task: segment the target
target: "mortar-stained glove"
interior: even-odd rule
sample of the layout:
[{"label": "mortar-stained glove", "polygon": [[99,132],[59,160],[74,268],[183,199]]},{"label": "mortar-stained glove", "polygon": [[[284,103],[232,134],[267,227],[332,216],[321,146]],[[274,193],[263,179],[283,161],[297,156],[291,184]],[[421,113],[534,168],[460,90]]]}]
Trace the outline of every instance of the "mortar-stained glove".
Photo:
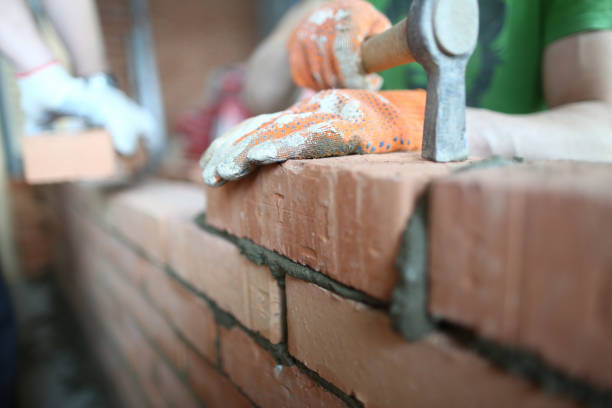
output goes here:
[{"label": "mortar-stained glove", "polygon": [[361,45],[366,38],[384,31],[391,26],[390,21],[369,3],[362,0],[337,0],[328,3],[314,10],[301,21],[293,31],[288,43],[288,49],[291,72],[294,81],[297,85],[317,90],[333,88],[344,88],[378,90],[382,84],[382,78],[376,74],[365,74],[362,67],[361,52]]},{"label": "mortar-stained glove", "polygon": [[154,119],[151,114],[128,98],[125,94],[111,85],[104,74],[94,75],[86,79],[72,77],[58,63],[53,63],[29,73],[19,75],[18,82],[21,94],[21,104],[25,117],[25,134],[31,135],[48,130],[53,120],[62,115],[80,117],[86,120],[90,125],[105,127],[111,135],[115,149],[121,154],[130,156],[137,150],[139,137],[143,137],[151,152],[155,152],[162,147],[163,139]]},{"label": "mortar-stained glove", "polygon": [[236,180],[252,172],[257,166],[284,161],[288,159],[308,159],[351,154],[384,153],[396,151],[419,150],[421,146],[426,96],[423,90],[407,91],[328,90],[322,91],[282,112],[256,116],[241,123],[213,142],[201,158],[204,182],[211,186],[219,186],[230,180]]}]

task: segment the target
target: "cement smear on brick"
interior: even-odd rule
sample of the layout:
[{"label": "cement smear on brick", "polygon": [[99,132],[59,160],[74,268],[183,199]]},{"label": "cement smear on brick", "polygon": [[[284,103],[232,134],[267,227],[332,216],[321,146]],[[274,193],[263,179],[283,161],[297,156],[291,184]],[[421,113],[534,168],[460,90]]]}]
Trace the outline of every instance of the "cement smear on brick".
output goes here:
[{"label": "cement smear on brick", "polygon": [[[579,379],[574,378],[551,366],[532,352],[501,344],[483,338],[471,330],[430,315],[428,311],[428,275],[427,270],[428,242],[428,219],[427,214],[429,190],[428,188],[418,202],[414,213],[411,217],[405,230],[396,263],[399,275],[397,284],[393,292],[390,310],[393,327],[409,341],[416,341],[432,330],[438,330],[451,336],[466,347],[510,374],[523,378],[539,386],[545,391],[572,399],[589,407],[612,407],[612,390],[606,390]],[[459,173],[520,164],[524,160],[517,158],[512,160],[496,157],[457,168],[453,173]]]},{"label": "cement smear on brick", "polygon": [[[398,272],[398,281],[393,291],[390,311],[393,327],[407,340],[416,341],[436,328],[435,318],[428,313],[428,259],[428,203],[429,189],[426,190],[420,198],[402,236],[402,241],[395,264]],[[519,159],[510,160],[498,157],[476,162],[456,169],[453,173],[479,170],[504,166],[519,162]]]},{"label": "cement smear on brick", "polygon": [[428,301],[427,250],[428,237],[427,220],[428,195],[426,192],[419,200],[404,232],[398,256],[396,260],[396,267],[398,271],[398,282],[393,290],[390,311],[393,327],[406,339],[412,341],[418,340],[435,328],[435,323],[429,315],[427,301]]},{"label": "cement smear on brick", "polygon": [[245,238],[239,238],[213,227],[206,223],[204,213],[196,217],[195,222],[203,229],[212,234],[223,238],[229,241],[239,248],[241,252],[252,262],[259,266],[263,265],[269,268],[276,280],[284,279],[285,273],[299,279],[313,283],[345,298],[360,302],[377,309],[385,309],[389,306],[384,302],[358,290],[343,284],[319,272],[315,271],[308,267],[297,263],[277,253],[262,247],[250,240]]}]

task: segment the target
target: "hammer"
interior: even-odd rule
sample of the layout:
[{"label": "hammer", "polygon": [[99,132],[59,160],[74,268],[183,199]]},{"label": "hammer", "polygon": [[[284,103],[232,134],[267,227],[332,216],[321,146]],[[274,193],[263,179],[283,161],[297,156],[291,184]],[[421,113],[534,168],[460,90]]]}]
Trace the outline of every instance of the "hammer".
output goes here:
[{"label": "hammer", "polygon": [[412,5],[406,18],[386,31],[367,39],[362,45],[361,51],[364,71],[368,73],[377,72],[400,65],[416,61],[424,67],[427,73],[428,83],[422,150],[422,158],[438,162],[461,161],[467,159],[468,152],[465,125],[465,72],[467,63],[476,46],[478,34],[479,9],[477,0],[415,0]]}]

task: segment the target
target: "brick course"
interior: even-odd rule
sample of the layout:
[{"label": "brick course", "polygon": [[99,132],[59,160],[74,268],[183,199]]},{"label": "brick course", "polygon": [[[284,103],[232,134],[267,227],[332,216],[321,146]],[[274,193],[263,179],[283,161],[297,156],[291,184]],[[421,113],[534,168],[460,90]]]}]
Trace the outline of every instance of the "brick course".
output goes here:
[{"label": "brick course", "polygon": [[272,355],[260,347],[245,333],[237,328],[228,329],[221,327],[220,330],[222,366],[234,383],[238,384],[255,403],[263,407],[339,407],[346,406],[338,398],[318,385],[309,377],[294,366],[289,367],[276,364]]},{"label": "brick course", "polygon": [[558,367],[607,387],[612,387],[612,351],[610,340],[612,333],[611,273],[612,269],[612,165],[562,162],[529,164],[458,174],[435,183],[432,189],[430,218],[431,222],[431,309],[435,314],[475,329],[484,336],[534,351]]},{"label": "brick course", "polygon": [[288,343],[290,353],[348,394],[353,394],[368,407],[397,407],[406,405],[424,407],[472,407],[476,406],[517,407],[565,407],[573,404],[544,394],[525,382],[500,371],[470,352],[464,350],[443,334],[432,334],[418,343],[409,343],[391,330],[388,316],[356,302],[341,298],[320,287],[288,276],[286,282],[287,298]]},{"label": "brick course", "polygon": [[204,301],[170,278],[161,269],[154,267],[147,279],[146,285],[147,291],[153,303],[159,307],[167,320],[181,332],[191,344],[198,349],[200,353],[212,361],[216,361],[216,350],[215,346],[216,336],[216,328],[212,311]]},{"label": "brick course", "polygon": [[281,291],[270,271],[265,267],[254,265],[231,243],[200,228],[190,219],[175,217],[168,222],[169,235],[174,238],[168,242],[168,262],[181,277],[191,285],[204,293],[220,307],[229,312],[247,327],[259,333],[274,343],[282,341],[281,306]]},{"label": "brick course", "polygon": [[388,300],[396,280],[394,262],[399,247],[400,237],[414,208],[416,200],[431,180],[449,173],[458,164],[442,164],[423,161],[417,153],[394,153],[381,155],[350,156],[327,159],[289,161],[281,165],[267,166],[245,180],[229,183],[220,188],[208,188],[207,193],[207,221],[212,225],[235,235],[248,238],[295,261],[309,266],[347,285],[364,291],[380,299]]},{"label": "brick course", "polygon": [[165,263],[168,236],[166,232],[166,224],[168,219],[173,216],[181,216],[194,217],[203,209],[204,196],[201,189],[189,183],[156,181],[143,183],[133,188],[112,195],[108,201],[108,221],[125,237],[144,250],[147,254],[158,262]]},{"label": "brick course", "polygon": [[250,408],[251,405],[247,398],[242,395],[234,385],[207,362],[203,360],[200,356],[192,352],[189,352],[188,359],[188,373],[190,384],[195,392],[207,406],[214,407],[241,408]]},{"label": "brick course", "polygon": [[[456,340],[455,334],[444,325],[418,342],[407,342],[392,331],[388,313],[339,296],[314,284],[287,275],[278,283],[266,267],[253,265],[230,240],[198,226],[192,219],[204,210],[204,194],[200,186],[157,180],[118,192],[99,194],[81,187],[69,188],[72,210],[66,212],[66,228],[76,240],[74,264],[79,272],[73,276],[61,271],[65,285],[86,316],[94,311],[138,379],[152,404],[188,406],[199,399],[207,406],[294,406],[343,406],[351,394],[367,407],[425,406],[573,407],[573,401],[545,393],[529,381],[508,373]],[[417,198],[431,178],[435,180],[430,198],[431,250],[431,309],[435,314],[500,342],[501,346],[518,345],[540,354],[564,373],[583,375],[587,381],[601,381],[608,366],[604,347],[609,289],[606,278],[610,259],[605,233],[610,212],[610,191],[602,187],[610,170],[604,165],[524,165],[517,174],[515,168],[475,171],[448,176],[449,166],[433,166],[440,173],[402,171],[422,164],[411,156],[391,155],[357,164],[342,157],[338,168],[320,161],[296,162],[270,167],[244,181],[211,192],[207,220],[216,227],[270,238],[270,249],[296,252],[310,230],[314,256],[303,260],[336,265],[335,275],[323,264],[322,271],[344,283],[359,281],[375,289],[365,291],[385,300],[383,288],[392,288],[395,271],[385,269],[379,246],[391,247],[390,227],[400,235]],[[349,226],[350,212],[338,202],[341,197],[372,218]],[[208,300],[214,301],[221,317],[228,312],[240,323],[230,328],[216,324]],[[359,254],[357,249],[376,240],[378,258]],[[393,199],[408,207],[400,223],[390,215],[400,213]],[[585,319],[574,333],[564,325]],[[347,258],[351,251],[368,269]],[[274,355],[286,363],[296,361],[298,365],[279,366]],[[392,262],[396,254],[387,248],[384,253]],[[324,235],[337,256],[322,244]],[[602,358],[597,362],[585,358],[597,354]],[[285,317],[288,338],[282,337]],[[356,267],[354,274],[343,262]],[[571,345],[594,350],[566,348]]]}]

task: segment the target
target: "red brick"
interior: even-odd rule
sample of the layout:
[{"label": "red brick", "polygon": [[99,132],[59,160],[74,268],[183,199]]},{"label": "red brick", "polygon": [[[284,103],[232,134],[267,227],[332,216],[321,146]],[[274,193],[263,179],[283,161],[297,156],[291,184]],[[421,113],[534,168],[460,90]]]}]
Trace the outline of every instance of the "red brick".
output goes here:
[{"label": "red brick", "polygon": [[548,407],[573,406],[570,403],[542,393],[526,382],[499,371],[473,353],[466,351],[442,334],[434,333],[417,343],[409,343],[392,331],[388,316],[356,302],[341,298],[313,284],[286,277],[288,336],[289,350],[292,355],[348,394],[353,394],[368,407],[394,407],[405,406],[428,407],[490,407]]},{"label": "red brick", "polygon": [[190,351],[188,355],[188,373],[190,384],[195,393],[199,396],[206,406],[215,407],[240,408],[247,408],[252,406],[249,402],[227,378],[222,375],[206,361],[198,355]]},{"label": "red brick", "polygon": [[199,406],[189,389],[177,376],[175,372],[153,348],[132,319],[126,315],[116,314],[114,319],[105,319],[104,324],[110,328],[114,341],[118,343],[123,355],[134,369],[145,392],[154,406],[166,406],[195,407]]},{"label": "red brick", "polygon": [[77,134],[55,133],[22,138],[22,151],[25,177],[26,181],[31,184],[38,184],[82,180],[98,180],[113,176],[117,169],[117,160],[109,133],[104,130],[89,130]]},{"label": "red brick", "polygon": [[536,352],[555,366],[607,387],[612,387],[612,252],[612,190],[611,185],[612,165],[562,162],[516,165],[515,166],[458,174],[436,183],[432,189],[431,210],[431,311],[447,319],[473,328],[485,336]]},{"label": "red brick", "polygon": [[155,180],[147,182],[114,195],[109,200],[109,221],[123,235],[145,251],[151,257],[162,263],[166,263],[166,248],[168,237],[166,233],[166,222],[169,217],[176,216],[195,217],[198,213],[203,211],[204,201],[204,194],[202,189],[190,183]]},{"label": "red brick", "polygon": [[113,319],[105,319],[104,324],[110,332],[114,342],[118,345],[120,351],[129,364],[136,373],[139,382],[150,403],[155,407],[163,407],[167,405],[155,380],[155,373],[156,367],[159,363],[160,357],[150,345],[131,319],[126,316],[118,315]]},{"label": "red brick", "polygon": [[280,342],[282,338],[281,315],[281,291],[268,268],[253,264],[232,244],[201,229],[190,219],[175,217],[168,224],[169,235],[174,238],[168,242],[168,262],[181,277],[191,285],[204,293],[223,309],[231,313],[247,327],[259,333],[274,343]]},{"label": "red brick", "polygon": [[114,236],[107,230],[96,224],[91,218],[72,210],[70,212],[71,222],[77,225],[83,235],[77,238],[77,243],[85,242],[87,246],[95,248],[100,256],[110,261],[116,269],[130,279],[136,286],[140,286],[146,275],[150,274],[149,270],[154,267],[150,262],[141,256]]},{"label": "red brick", "polygon": [[394,263],[399,247],[401,235],[413,210],[418,197],[433,178],[448,174],[454,164],[442,164],[423,161],[415,152],[379,155],[350,156],[319,160],[289,161],[281,165],[268,166],[259,170],[257,174],[239,182],[231,182],[222,187],[208,189],[207,221],[214,226],[242,237],[248,237],[256,243],[324,273],[348,285],[362,290],[380,299],[388,299],[397,278]]},{"label": "red brick", "polygon": [[112,383],[115,389],[123,407],[130,408],[140,408],[147,405],[138,389],[139,385],[125,368],[126,363],[122,362],[122,357],[109,345],[108,340],[96,342],[96,350],[99,362],[105,369],[106,376]]},{"label": "red brick", "polygon": [[119,302],[121,308],[124,312],[132,316],[146,334],[158,345],[168,358],[179,370],[184,369],[186,356],[186,346],[181,341],[165,319],[146,301],[141,292],[127,283],[123,279],[119,278],[116,272],[108,269],[101,269],[99,273],[104,273],[103,279],[108,283],[108,290],[113,294],[115,301]]},{"label": "red brick", "polygon": [[191,391],[177,376],[170,368],[169,366],[161,362],[156,365],[155,379],[159,386],[162,394],[170,407],[191,408],[201,407],[200,405]]},{"label": "red brick", "polygon": [[211,361],[216,361],[217,357],[215,344],[216,338],[216,328],[213,314],[206,303],[175,281],[169,278],[163,270],[153,267],[147,277],[146,287],[151,299],[163,313],[171,324],[181,331],[187,340]]},{"label": "red brick", "polygon": [[287,367],[276,364],[271,354],[261,348],[243,331],[238,328],[228,329],[220,328],[222,367],[228,374],[231,380],[236,384],[258,405],[264,407],[340,407],[345,405],[337,397],[322,388],[295,366]]}]

